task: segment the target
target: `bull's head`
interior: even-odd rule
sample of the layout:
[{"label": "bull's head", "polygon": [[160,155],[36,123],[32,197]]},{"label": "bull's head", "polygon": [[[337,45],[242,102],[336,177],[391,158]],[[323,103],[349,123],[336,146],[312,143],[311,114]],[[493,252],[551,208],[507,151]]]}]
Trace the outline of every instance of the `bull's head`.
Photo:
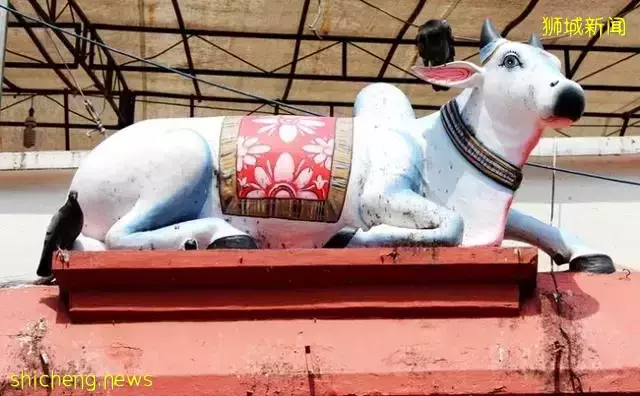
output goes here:
[{"label": "bull's head", "polygon": [[496,31],[487,19],[482,29],[480,47],[481,67],[469,62],[457,61],[436,67],[415,66],[411,69],[420,78],[432,84],[455,88],[476,88],[481,91],[486,110],[492,118],[511,117],[535,118],[541,126],[558,127],[570,125],[582,116],[585,105],[584,92],[580,85],[566,78],[561,72],[561,63],[557,57],[544,50],[538,37],[533,33],[527,43],[513,42],[503,38]]}]

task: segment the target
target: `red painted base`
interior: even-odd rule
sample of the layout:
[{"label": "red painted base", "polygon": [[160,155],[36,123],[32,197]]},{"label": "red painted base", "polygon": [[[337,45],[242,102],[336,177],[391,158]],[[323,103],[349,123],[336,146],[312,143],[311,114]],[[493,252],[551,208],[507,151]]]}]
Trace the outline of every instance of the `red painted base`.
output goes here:
[{"label": "red painted base", "polygon": [[[19,393],[12,385],[11,376],[22,372],[41,374],[43,370],[62,375],[86,375],[73,387],[56,386],[51,395],[88,394],[86,387],[96,375],[94,394],[137,395],[350,395],[503,394],[540,394],[585,392],[636,393],[640,391],[640,316],[634,314],[633,303],[640,300],[640,278],[635,274],[598,275],[559,273],[555,283],[549,274],[539,274],[536,296],[525,301],[518,317],[340,320],[273,320],[73,324],[59,306],[58,289],[53,287],[30,287],[0,290],[0,387],[2,395],[47,394],[49,389]],[[150,385],[140,378],[140,385],[127,375],[147,375]]]},{"label": "red painted base", "polygon": [[440,249],[334,249],[182,251],[145,251],[71,252],[67,262],[56,256],[54,272],[66,301],[70,318],[75,322],[173,320],[238,320],[292,318],[395,318],[447,316],[512,316],[518,314],[522,289],[533,289],[536,280],[537,250],[532,248]]},{"label": "red painted base", "polygon": [[180,290],[129,292],[72,292],[69,298],[69,314],[74,322],[174,320],[235,320],[313,318],[382,318],[479,316],[513,316],[519,313],[519,291],[516,285],[469,285],[462,288],[455,289],[450,286],[357,287],[317,288],[278,290],[235,289],[227,290]]}]

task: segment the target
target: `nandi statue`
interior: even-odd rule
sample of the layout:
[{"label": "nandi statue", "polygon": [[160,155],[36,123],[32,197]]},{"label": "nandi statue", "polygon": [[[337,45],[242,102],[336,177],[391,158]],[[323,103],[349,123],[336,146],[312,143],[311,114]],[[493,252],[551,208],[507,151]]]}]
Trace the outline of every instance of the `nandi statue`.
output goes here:
[{"label": "nandi statue", "polygon": [[559,58],[544,50],[535,34],[525,43],[504,40],[486,20],[481,32],[480,65],[457,61],[434,67],[413,67],[415,75],[430,84],[465,90],[435,113],[416,119],[408,100],[398,89],[386,84],[371,84],[358,95],[354,118],[291,116],[257,116],[157,119],[138,122],[109,137],[90,153],[73,177],[68,201],[49,226],[38,274],[45,277],[51,273],[51,255],[57,248],[80,250],[128,249],[321,248],[343,229],[353,228],[345,247],[408,246],[467,246],[500,245],[504,237],[529,243],[543,249],[558,263],[570,263],[573,269],[595,272],[614,272],[611,257],[583,245],[577,238],[510,208],[522,177],[521,169],[546,127],[568,126],[580,118],[586,105],[582,87],[562,76]]}]

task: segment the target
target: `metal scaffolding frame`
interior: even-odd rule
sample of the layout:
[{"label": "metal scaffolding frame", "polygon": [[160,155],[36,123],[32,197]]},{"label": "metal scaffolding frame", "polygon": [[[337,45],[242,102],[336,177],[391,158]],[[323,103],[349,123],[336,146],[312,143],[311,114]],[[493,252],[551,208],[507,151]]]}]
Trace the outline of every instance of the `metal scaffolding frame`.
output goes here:
[{"label": "metal scaffolding frame", "polygon": [[[176,18],[176,27],[141,26],[92,23],[76,0],[66,0],[64,6],[54,0],[48,0],[49,10],[42,7],[37,0],[27,0],[32,8],[20,11],[33,14],[42,20],[72,31],[97,43],[106,44],[100,36],[100,32],[131,32],[174,35],[177,42],[172,48],[182,43],[188,67],[175,69],[191,75],[204,76],[227,76],[282,80],[287,82],[280,98],[272,98],[288,105],[325,107],[331,116],[336,108],[352,107],[352,103],[339,101],[289,100],[291,86],[295,80],[363,82],[386,82],[394,84],[425,84],[407,71],[391,62],[395,52],[402,46],[415,46],[415,40],[402,38],[420,13],[427,1],[419,0],[410,17],[405,21],[395,37],[373,37],[303,34],[311,0],[304,1],[296,33],[265,33],[221,30],[217,29],[193,29],[186,26],[178,0],[172,0]],[[95,125],[69,122],[69,95],[78,94],[77,89],[64,73],[64,69],[82,69],[92,81],[96,89],[85,91],[84,95],[104,97],[118,118],[118,125],[105,125],[105,129],[118,129],[133,122],[135,103],[146,98],[187,99],[191,117],[195,114],[196,102],[211,101],[233,104],[254,104],[259,107],[252,112],[259,111],[266,103],[255,98],[240,98],[203,95],[197,80],[193,80],[193,93],[189,94],[171,92],[137,91],[131,90],[125,78],[125,73],[172,73],[151,65],[133,65],[129,62],[117,63],[111,51],[78,38],[74,42],[60,32],[54,32],[74,61],[69,63],[56,62],[34,33],[35,29],[48,29],[43,26],[16,16],[16,21],[9,22],[8,29],[24,29],[45,61],[19,54],[25,61],[5,62],[5,69],[19,68],[48,69],[56,73],[65,87],[60,89],[25,89],[3,77],[3,93],[17,95],[61,95],[64,99],[64,123],[38,123],[43,127],[64,128],[66,132],[66,148],[69,149],[69,129],[93,129]],[[278,40],[294,47],[293,61],[269,71],[251,63],[239,56],[223,49],[226,54],[252,66],[252,70],[195,68],[188,40],[196,37],[219,49],[209,38],[244,38],[258,40]],[[639,54],[640,46],[596,46],[599,36],[594,36],[586,45],[546,44],[545,49],[563,52],[566,75],[574,77],[588,52]],[[340,71],[335,74],[318,74],[296,73],[297,62],[337,46],[341,49]],[[349,45],[383,62],[377,75],[356,75],[349,72]],[[623,122],[618,133],[623,136],[630,126],[640,125],[640,106],[625,112],[586,112],[585,117],[617,118]],[[584,90],[612,92],[640,92],[640,86],[582,84]],[[531,0],[527,6],[502,32],[505,36],[528,16],[539,0]],[[307,41],[323,41],[328,45],[300,58],[300,46]],[[391,44],[385,57],[380,57],[363,48],[361,44]],[[639,0],[632,0],[615,16],[623,16],[638,8]],[[455,46],[461,48],[478,48],[479,42],[470,40],[456,40]],[[74,22],[56,23],[57,19],[66,8],[72,12]],[[415,110],[438,110],[439,106],[415,103]],[[406,77],[393,77],[388,75],[389,66],[406,73]],[[22,126],[20,122],[0,121],[0,126]],[[291,113],[275,104],[273,113]],[[577,59],[571,63],[571,52],[579,52]],[[229,108],[246,114],[250,110]],[[280,71],[288,66],[289,72]],[[599,70],[606,70],[610,65]]]},{"label": "metal scaffolding frame", "polygon": [[[189,73],[195,76],[195,71],[192,57],[188,40],[189,40],[188,36],[186,33],[186,27],[183,19],[181,10],[179,5],[178,0],[172,0],[172,4],[176,15],[176,17],[183,43],[187,61]],[[197,80],[193,80],[194,90],[197,96],[200,97],[201,93],[199,85]]]}]

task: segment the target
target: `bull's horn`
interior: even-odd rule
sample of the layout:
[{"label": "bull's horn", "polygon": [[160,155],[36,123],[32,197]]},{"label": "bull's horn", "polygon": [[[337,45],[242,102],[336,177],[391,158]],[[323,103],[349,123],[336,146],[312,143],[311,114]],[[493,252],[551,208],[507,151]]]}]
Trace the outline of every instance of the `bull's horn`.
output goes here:
[{"label": "bull's horn", "polygon": [[532,33],[529,38],[528,43],[528,44],[541,49],[544,49],[540,39],[535,33]]},{"label": "bull's horn", "polygon": [[480,43],[480,48],[484,47],[492,41],[497,40],[502,37],[500,35],[495,29],[488,18],[486,18],[482,28]]}]

